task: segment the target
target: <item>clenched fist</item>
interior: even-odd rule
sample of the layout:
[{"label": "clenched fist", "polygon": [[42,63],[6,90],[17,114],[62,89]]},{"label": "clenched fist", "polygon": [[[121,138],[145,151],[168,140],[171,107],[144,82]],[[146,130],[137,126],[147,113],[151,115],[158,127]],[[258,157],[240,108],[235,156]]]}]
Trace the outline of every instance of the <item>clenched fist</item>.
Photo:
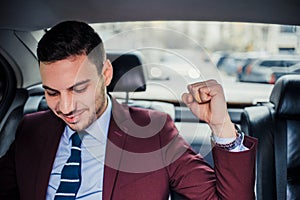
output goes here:
[{"label": "clenched fist", "polygon": [[221,85],[215,80],[207,80],[209,81],[199,82],[188,85],[188,93],[183,93],[182,98],[183,102],[189,107],[193,114],[201,120],[206,122],[210,127],[215,135],[219,137],[226,138],[231,137],[236,137],[234,125],[231,121],[228,113],[227,108],[226,102],[223,89]]}]

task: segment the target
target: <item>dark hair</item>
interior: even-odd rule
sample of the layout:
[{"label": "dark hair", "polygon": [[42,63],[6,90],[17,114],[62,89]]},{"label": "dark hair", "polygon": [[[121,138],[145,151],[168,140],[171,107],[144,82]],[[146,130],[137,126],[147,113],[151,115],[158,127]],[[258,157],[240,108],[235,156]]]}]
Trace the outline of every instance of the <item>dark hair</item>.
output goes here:
[{"label": "dark hair", "polygon": [[38,62],[53,62],[65,59],[71,56],[80,55],[87,55],[90,60],[97,66],[98,73],[101,73],[104,60],[106,59],[106,56],[104,48],[103,43],[100,37],[91,26],[83,22],[73,21],[66,21],[58,24],[45,33],[41,39],[38,44],[37,50]]}]

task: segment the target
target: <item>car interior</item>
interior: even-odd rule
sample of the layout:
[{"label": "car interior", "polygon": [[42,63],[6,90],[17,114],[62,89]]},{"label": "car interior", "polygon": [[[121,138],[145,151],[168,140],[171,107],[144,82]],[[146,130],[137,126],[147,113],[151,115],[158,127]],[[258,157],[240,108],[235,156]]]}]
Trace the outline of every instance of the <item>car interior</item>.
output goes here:
[{"label": "car interior", "polygon": [[[139,1],[135,0],[131,1],[101,1],[88,0],[84,2],[78,1],[70,2],[65,0],[57,1],[40,1],[32,0],[26,1],[6,0],[1,7],[0,32],[0,158],[4,155],[15,138],[15,134],[18,124],[24,115],[48,109],[39,75],[39,68],[36,53],[37,39],[33,36],[34,31],[47,29],[60,21],[72,19],[81,20],[91,23],[102,23],[136,21],[183,20],[184,21],[217,21],[277,24],[300,25],[299,11],[300,3],[295,0],[285,1],[281,0],[273,2],[266,0],[246,2],[241,2],[236,0],[224,1],[168,1]],[[258,145],[256,161],[256,183],[255,187],[256,199],[261,200],[271,200],[300,199],[300,148],[299,144],[300,136],[300,74],[294,74],[281,76],[266,93],[267,99],[250,102],[228,103],[228,110],[232,121],[238,125],[245,134],[258,139]],[[133,106],[157,110],[168,113],[182,132],[182,136],[187,140],[195,151],[203,155],[210,165],[214,165],[211,153],[210,131],[208,125],[198,119],[177,99],[168,102],[162,98],[152,99],[143,93],[149,91],[149,72],[143,58],[138,52],[108,51],[107,56],[112,62],[114,73],[112,82],[108,88],[108,93],[120,102]],[[169,198],[175,200],[183,199],[180,195],[171,193]],[[189,130],[202,130],[205,134],[199,135]]]}]

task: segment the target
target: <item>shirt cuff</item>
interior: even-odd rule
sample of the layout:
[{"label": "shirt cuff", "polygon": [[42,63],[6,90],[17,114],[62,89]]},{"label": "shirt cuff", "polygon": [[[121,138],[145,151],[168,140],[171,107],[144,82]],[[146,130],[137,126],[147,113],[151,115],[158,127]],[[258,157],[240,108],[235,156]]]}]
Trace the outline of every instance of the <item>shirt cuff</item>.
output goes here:
[{"label": "shirt cuff", "polygon": [[237,134],[237,137],[229,138],[221,138],[213,134],[212,135],[212,142],[213,144],[222,148],[226,149],[231,152],[239,152],[249,150],[248,148],[243,145],[244,137],[244,133],[236,126],[235,126]]}]

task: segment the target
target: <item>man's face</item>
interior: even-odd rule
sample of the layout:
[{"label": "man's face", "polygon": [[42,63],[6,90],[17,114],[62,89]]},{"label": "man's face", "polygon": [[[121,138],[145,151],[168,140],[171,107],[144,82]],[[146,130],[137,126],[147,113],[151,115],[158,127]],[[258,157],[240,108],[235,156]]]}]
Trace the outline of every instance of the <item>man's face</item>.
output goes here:
[{"label": "man's face", "polygon": [[72,56],[66,59],[50,63],[40,63],[40,70],[43,86],[45,90],[45,95],[47,103],[50,109],[59,117],[71,128],[76,131],[80,131],[91,125],[95,120],[101,116],[107,106],[106,91],[106,86],[108,86],[112,77],[112,66],[108,60],[105,61],[101,74],[99,74],[95,65],[90,61],[86,55],[79,55],[77,56]]}]

